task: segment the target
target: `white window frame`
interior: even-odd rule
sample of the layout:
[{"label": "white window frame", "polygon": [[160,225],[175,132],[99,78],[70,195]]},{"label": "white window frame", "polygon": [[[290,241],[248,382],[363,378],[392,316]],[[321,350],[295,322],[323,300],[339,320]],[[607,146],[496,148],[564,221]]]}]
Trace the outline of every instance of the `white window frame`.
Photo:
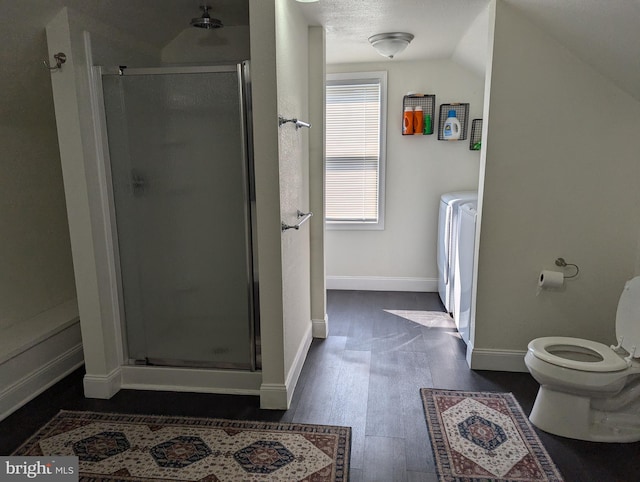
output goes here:
[{"label": "white window frame", "polygon": [[[378,177],[378,218],[377,222],[355,222],[333,221],[325,220],[325,225],[328,230],[384,230],[385,206],[385,184],[386,152],[387,96],[387,71],[375,71],[373,72],[361,72],[339,73],[327,74],[327,85],[334,84],[348,84],[362,82],[370,82],[374,80],[378,82],[380,86],[380,123]],[[326,164],[325,166],[325,176],[326,174]]]}]

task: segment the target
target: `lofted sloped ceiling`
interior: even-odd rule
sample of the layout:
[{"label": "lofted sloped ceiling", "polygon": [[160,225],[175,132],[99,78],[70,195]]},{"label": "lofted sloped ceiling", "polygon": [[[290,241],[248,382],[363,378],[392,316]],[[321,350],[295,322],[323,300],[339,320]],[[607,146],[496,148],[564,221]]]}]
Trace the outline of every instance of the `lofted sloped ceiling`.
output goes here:
[{"label": "lofted sloped ceiling", "polygon": [[[0,123],[25,124],[31,125],[51,122],[52,108],[44,108],[52,105],[50,75],[42,65],[42,60],[47,59],[46,25],[65,6],[109,25],[159,50],[181,33],[184,29],[188,29],[191,18],[200,16],[202,0],[0,0],[0,61],[2,65],[0,72]],[[210,15],[221,19],[226,26],[248,25],[248,0],[206,0],[207,5],[211,6]]]},{"label": "lofted sloped ceiling", "polygon": [[[311,24],[324,26],[326,30],[328,63],[342,63],[384,61],[368,43],[367,37],[381,32],[404,31],[414,34],[415,38],[407,49],[392,61],[451,58],[459,41],[478,16],[489,5],[489,0],[320,0],[315,3],[299,4]],[[635,98],[640,100],[640,0],[497,0],[506,2],[592,67]]]},{"label": "lofted sloped ceiling", "polygon": [[221,19],[226,26],[248,25],[248,0],[36,0],[0,0],[0,26],[3,38],[8,32],[20,30],[20,25],[43,28],[62,7],[66,6],[108,24],[116,27],[124,32],[142,39],[157,47],[162,47],[176,37],[179,32],[188,27],[190,19],[201,15],[200,5],[206,4],[210,6],[210,16]]},{"label": "lofted sloped ceiling", "polygon": [[[0,122],[25,123],[51,122],[39,114],[39,103],[51,105],[50,75],[43,69],[41,61],[47,56],[45,26],[62,7],[66,6],[115,27],[158,50],[164,47],[189,26],[190,19],[200,15],[199,7],[204,1],[211,6],[211,15],[220,19],[228,26],[247,25],[249,0],[0,0]],[[384,61],[367,42],[368,36],[387,31],[408,31],[416,36],[409,48],[392,61],[452,58],[461,39],[477,24],[476,19],[485,12],[490,0],[320,0],[315,3],[298,3],[311,25],[323,25],[327,32],[327,59],[328,63]],[[640,101],[640,0],[499,0],[511,5],[583,60]]]},{"label": "lofted sloped ceiling", "polygon": [[575,55],[598,71],[636,99],[640,101],[640,0],[505,0],[566,47]]}]

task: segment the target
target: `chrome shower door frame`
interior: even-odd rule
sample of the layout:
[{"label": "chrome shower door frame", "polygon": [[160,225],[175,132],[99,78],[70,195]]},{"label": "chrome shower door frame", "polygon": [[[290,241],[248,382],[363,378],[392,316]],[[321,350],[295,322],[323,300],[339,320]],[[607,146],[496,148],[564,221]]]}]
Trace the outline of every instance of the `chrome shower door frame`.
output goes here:
[{"label": "chrome shower door frame", "polygon": [[[173,367],[237,369],[255,371],[262,369],[259,353],[259,326],[258,269],[257,258],[255,177],[253,159],[252,109],[251,94],[250,61],[243,61],[236,64],[225,64],[205,66],[132,68],[122,67],[114,68],[94,67],[95,80],[99,79],[100,95],[102,95],[102,76],[121,76],[214,73],[236,73],[238,82],[239,110],[241,124],[240,129],[242,140],[242,163],[244,182],[244,203],[245,247],[248,285],[249,315],[249,343],[250,361],[249,365],[221,362],[183,362],[179,360],[158,358],[142,360],[132,360],[128,355],[126,320],[122,274],[121,269],[113,186],[110,174],[111,170],[108,147],[108,138],[104,139],[103,144],[107,154],[104,159],[106,175],[105,183],[108,191],[109,207],[113,236],[113,252],[117,281],[123,345],[125,360],[129,357],[129,364],[146,364]],[[103,106],[101,110],[103,130],[106,134],[106,112]]]}]

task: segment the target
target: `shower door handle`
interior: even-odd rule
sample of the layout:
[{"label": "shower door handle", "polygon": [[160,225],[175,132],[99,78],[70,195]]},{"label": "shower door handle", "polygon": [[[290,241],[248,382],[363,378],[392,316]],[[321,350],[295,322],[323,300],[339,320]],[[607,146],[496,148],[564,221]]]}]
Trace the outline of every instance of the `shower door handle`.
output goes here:
[{"label": "shower door handle", "polygon": [[131,183],[134,195],[141,195],[145,193],[147,184],[146,180],[139,172],[132,168],[131,175]]}]

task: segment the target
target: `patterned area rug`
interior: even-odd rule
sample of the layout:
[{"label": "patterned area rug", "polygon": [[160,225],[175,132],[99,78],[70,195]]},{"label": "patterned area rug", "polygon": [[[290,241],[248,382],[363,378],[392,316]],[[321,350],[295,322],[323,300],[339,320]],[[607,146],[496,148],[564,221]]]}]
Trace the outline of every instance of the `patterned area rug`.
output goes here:
[{"label": "patterned area rug", "polygon": [[80,480],[96,482],[119,481],[200,481],[205,482],[248,481],[290,482],[295,481],[323,482],[348,480],[351,431],[349,427],[242,421],[199,418],[169,417],[61,411],[13,454],[19,456],[55,455],[79,457]]},{"label": "patterned area rug", "polygon": [[562,482],[562,477],[513,395],[508,393],[470,392],[422,388],[421,393],[438,473],[441,481],[514,481],[522,482],[545,481]]}]

